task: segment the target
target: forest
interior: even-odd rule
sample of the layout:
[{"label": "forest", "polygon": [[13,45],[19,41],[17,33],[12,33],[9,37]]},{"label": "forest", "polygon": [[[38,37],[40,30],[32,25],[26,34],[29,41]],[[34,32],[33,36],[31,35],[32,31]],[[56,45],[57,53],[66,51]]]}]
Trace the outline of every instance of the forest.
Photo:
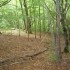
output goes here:
[{"label": "forest", "polygon": [[0,70],[70,70],[70,0],[0,0]]}]

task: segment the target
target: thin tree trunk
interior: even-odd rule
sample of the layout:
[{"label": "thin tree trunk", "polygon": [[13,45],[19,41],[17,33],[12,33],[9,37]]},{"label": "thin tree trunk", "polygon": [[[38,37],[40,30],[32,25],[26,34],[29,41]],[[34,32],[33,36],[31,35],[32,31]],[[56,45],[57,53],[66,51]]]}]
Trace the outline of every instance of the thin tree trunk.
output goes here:
[{"label": "thin tree trunk", "polygon": [[70,28],[68,24],[67,26],[68,35],[69,43],[70,41]]},{"label": "thin tree trunk", "polygon": [[27,23],[26,27],[27,25],[27,29],[28,33],[32,33],[31,28],[31,22],[28,12],[27,3],[26,5],[26,0],[24,0],[24,4],[26,15]]},{"label": "thin tree trunk", "polygon": [[[42,22],[43,26],[43,32],[46,33],[46,28],[45,21],[46,23],[45,19],[46,21],[45,16],[45,10],[43,5],[43,22],[42,20],[43,24]],[[45,1],[46,0],[44,0],[44,1]]]},{"label": "thin tree trunk", "polygon": [[24,16],[23,5],[23,4],[22,0],[19,0],[21,7],[23,19],[25,28],[23,29],[26,30],[26,24]]},{"label": "thin tree trunk", "polygon": [[41,24],[40,13],[40,0],[39,3],[39,18],[38,22],[39,26],[40,36],[41,39]]},{"label": "thin tree trunk", "polygon": [[33,10],[34,14],[33,13],[34,18],[33,21],[34,25],[35,37],[36,39],[36,33],[37,35],[36,28],[36,15],[35,17],[36,13],[35,14],[36,11],[35,0],[32,1],[33,6]]},{"label": "thin tree trunk", "polygon": [[20,37],[20,27],[19,20],[17,8],[17,0],[16,1],[16,13],[17,19],[18,27],[17,27],[19,30],[18,34]]},{"label": "thin tree trunk", "polygon": [[60,0],[56,0],[56,13],[57,11],[56,20],[56,28],[57,26],[56,31],[57,29],[56,36],[56,51],[58,59],[58,61],[60,61],[62,57],[61,55],[61,51],[60,42],[60,10],[59,6],[60,4]]}]

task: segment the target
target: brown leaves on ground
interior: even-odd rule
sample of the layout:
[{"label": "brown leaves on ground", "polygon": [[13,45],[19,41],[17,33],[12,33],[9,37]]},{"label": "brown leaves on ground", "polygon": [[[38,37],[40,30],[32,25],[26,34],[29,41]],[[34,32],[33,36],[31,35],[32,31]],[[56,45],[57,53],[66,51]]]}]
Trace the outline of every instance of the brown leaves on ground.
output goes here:
[{"label": "brown leaves on ground", "polygon": [[[0,70],[70,70],[70,54],[67,54],[67,55],[63,53],[63,55],[62,53],[63,58],[61,62],[62,63],[59,63],[51,62],[50,57],[50,55],[53,50],[52,48],[51,50],[52,46],[52,42],[53,44],[52,40],[52,36],[50,34],[46,34],[45,36],[44,34],[40,40],[39,36],[36,40],[33,35],[32,37],[30,37],[28,42],[28,38],[26,37],[20,36],[22,37],[17,36],[5,35],[0,35],[0,62],[7,61],[7,62],[8,64],[4,65],[1,65],[0,63],[1,67],[0,65]],[[27,58],[34,54],[41,52],[42,51],[45,51],[42,53],[40,54],[30,58]],[[63,38],[61,38],[61,46],[65,45],[64,44]],[[47,49],[48,47],[48,50],[46,51],[43,50]],[[29,55],[28,57],[24,57],[27,55]],[[14,63],[11,64],[12,63],[8,63],[9,62],[11,62],[10,61]],[[13,62],[17,62],[15,63]]]}]

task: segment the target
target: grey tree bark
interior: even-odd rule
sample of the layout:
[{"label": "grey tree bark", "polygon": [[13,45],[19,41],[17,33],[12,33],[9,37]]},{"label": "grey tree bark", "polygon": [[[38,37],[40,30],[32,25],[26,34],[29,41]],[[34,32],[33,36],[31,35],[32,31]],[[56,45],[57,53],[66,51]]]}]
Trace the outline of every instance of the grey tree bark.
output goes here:
[{"label": "grey tree bark", "polygon": [[56,51],[59,62],[61,58],[62,58],[61,53],[60,40],[60,0],[56,0],[56,13],[57,11],[56,16]]}]

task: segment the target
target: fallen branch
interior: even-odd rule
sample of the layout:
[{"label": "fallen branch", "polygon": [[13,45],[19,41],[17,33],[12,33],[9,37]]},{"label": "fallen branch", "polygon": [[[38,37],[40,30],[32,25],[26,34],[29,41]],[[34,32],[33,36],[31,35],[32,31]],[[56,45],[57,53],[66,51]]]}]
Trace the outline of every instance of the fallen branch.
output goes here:
[{"label": "fallen branch", "polygon": [[23,56],[21,57],[9,59],[5,60],[0,62],[0,67],[5,66],[11,65],[19,63],[22,63],[35,57],[36,56],[37,56],[43,53],[48,50],[48,49],[48,48],[41,51],[28,55],[28,53],[24,58]]},{"label": "fallen branch", "polygon": [[32,55],[28,55],[25,57],[31,57],[32,58],[43,53],[49,49],[44,49],[46,50],[43,50],[39,52],[35,53]]}]

